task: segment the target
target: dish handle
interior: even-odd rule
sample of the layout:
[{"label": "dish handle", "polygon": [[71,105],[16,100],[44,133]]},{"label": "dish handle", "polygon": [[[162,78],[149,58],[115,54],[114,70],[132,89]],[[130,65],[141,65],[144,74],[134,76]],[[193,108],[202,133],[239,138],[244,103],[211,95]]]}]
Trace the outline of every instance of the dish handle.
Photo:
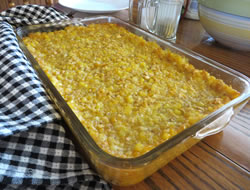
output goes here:
[{"label": "dish handle", "polygon": [[216,134],[220,132],[226,127],[234,113],[233,107],[232,107],[228,109],[224,112],[224,113],[213,122],[209,124],[205,127],[197,132],[196,133],[194,136],[194,138],[198,139],[202,139],[208,136]]}]

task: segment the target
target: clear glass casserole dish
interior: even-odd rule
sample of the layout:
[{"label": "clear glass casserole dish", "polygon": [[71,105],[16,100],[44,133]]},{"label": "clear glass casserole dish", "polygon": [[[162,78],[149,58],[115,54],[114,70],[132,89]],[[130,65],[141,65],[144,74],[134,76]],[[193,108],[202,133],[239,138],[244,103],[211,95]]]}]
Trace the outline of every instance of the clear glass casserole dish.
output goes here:
[{"label": "clear glass casserole dish", "polygon": [[[108,181],[119,186],[126,186],[138,183],[153,173],[173,159],[188,149],[206,136],[218,133],[225,127],[230,120],[246,103],[249,99],[250,95],[250,85],[249,78],[235,71],[216,62],[164,40],[137,27],[131,24],[114,17],[106,16],[98,16],[84,19],[75,19],[49,24],[21,27],[16,30],[20,46],[39,76],[52,100],[54,101],[68,125],[68,127],[73,136],[73,138],[79,149],[89,161],[94,168]],[[198,69],[203,69],[217,78],[223,80],[226,84],[230,85],[240,93],[240,96],[209,115],[189,128],[176,135],[170,139],[143,155],[135,158],[117,158],[103,151],[95,142],[59,93],[48,78],[34,58],[24,45],[22,38],[33,32],[46,32],[63,29],[67,25],[87,25],[91,23],[115,23],[125,28],[136,35],[141,36],[148,41],[154,41],[164,49],[169,49],[172,51],[188,58],[190,64],[194,65]]]}]

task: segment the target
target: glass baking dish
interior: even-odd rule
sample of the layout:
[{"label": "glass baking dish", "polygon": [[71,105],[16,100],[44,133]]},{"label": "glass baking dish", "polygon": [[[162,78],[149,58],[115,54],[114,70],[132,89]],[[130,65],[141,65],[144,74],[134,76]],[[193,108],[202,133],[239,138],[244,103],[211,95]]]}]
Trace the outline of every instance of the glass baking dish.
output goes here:
[{"label": "glass baking dish", "polygon": [[[73,136],[73,140],[76,144],[79,150],[89,162],[96,171],[106,180],[114,184],[121,186],[126,186],[138,183],[162,167],[205,137],[220,132],[227,124],[230,120],[247,102],[250,96],[250,79],[238,72],[180,46],[164,40],[132,24],[126,22],[114,17],[108,16],[97,16],[81,19],[77,18],[70,20],[50,24],[36,25],[21,27],[16,29],[17,37],[21,48],[33,66],[51,98],[57,106],[61,114],[64,118],[68,125],[68,129]],[[115,23],[125,28],[131,32],[149,41],[155,41],[164,49],[168,49],[188,58],[190,63],[198,69],[204,69],[215,77],[223,80],[226,84],[230,85],[235,89],[240,92],[240,96],[209,115],[189,128],[176,135],[140,157],[132,158],[120,158],[110,155],[102,150],[98,146],[88,133],[76,116],[56,89],[42,70],[37,62],[27,49],[22,41],[22,38],[33,32],[47,32],[62,29],[68,25],[87,25],[91,23]]]}]

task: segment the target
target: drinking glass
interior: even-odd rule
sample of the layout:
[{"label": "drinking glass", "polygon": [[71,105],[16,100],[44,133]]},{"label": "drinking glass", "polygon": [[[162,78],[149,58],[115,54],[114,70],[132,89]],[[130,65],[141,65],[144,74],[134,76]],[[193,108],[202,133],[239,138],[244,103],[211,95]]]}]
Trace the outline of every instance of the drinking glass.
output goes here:
[{"label": "drinking glass", "polygon": [[166,39],[175,39],[176,37],[176,33],[178,26],[180,18],[182,7],[184,0],[130,0],[129,5],[129,17],[130,21],[151,32],[157,35]]}]

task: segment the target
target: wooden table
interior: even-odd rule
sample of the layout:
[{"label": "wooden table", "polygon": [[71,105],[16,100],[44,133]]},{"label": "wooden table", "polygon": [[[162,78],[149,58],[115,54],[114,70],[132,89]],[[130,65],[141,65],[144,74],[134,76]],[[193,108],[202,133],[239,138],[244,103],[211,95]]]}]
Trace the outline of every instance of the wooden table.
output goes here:
[{"label": "wooden table", "polygon": [[[249,138],[250,134],[250,102],[249,102],[238,115],[234,117],[227,127],[220,133],[206,138],[186,152],[179,156],[157,172],[140,183],[129,187],[120,187],[114,186],[114,189],[119,190],[137,189],[156,190],[173,190],[177,189],[181,190],[198,189],[206,190],[207,189],[214,189],[218,190],[223,189],[250,189],[250,177],[249,173],[250,165],[250,142]],[[250,52],[243,52],[232,50],[221,45],[214,41],[203,29],[199,21],[190,20],[186,19],[182,19],[179,25],[176,43],[188,48],[207,57],[219,62],[240,72],[250,77]],[[128,20],[128,10],[112,14],[124,20]],[[84,17],[90,15],[76,12],[73,17]],[[57,5],[57,8],[69,12],[70,10]]]}]

